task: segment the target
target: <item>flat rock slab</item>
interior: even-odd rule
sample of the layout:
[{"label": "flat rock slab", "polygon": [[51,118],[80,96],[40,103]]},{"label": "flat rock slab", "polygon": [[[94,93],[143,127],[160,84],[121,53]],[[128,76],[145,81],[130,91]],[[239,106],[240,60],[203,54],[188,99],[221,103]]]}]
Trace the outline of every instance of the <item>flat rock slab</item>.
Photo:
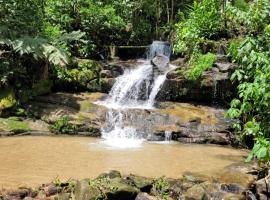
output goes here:
[{"label": "flat rock slab", "polygon": [[[233,122],[224,117],[225,110],[204,106],[198,106],[186,103],[163,102],[159,104],[157,109],[146,110],[140,109],[125,109],[120,111],[123,116],[123,124],[126,126],[131,126],[144,133],[145,138],[152,141],[165,140],[165,133],[170,132],[173,140],[179,141],[185,143],[209,143],[226,145],[234,143],[237,139],[230,131]],[[48,133],[48,124],[52,124],[57,120],[66,116],[69,118],[69,122],[77,126],[79,135],[88,136],[99,137],[101,133],[101,129],[106,125],[106,114],[108,110],[106,107],[94,103],[106,97],[106,94],[96,93],[82,93],[78,94],[60,93],[55,93],[50,95],[39,97],[29,105],[28,110],[38,121],[29,120],[19,121],[24,130],[19,131],[11,130],[1,124],[1,120],[6,121],[0,118],[0,127],[4,135],[15,135],[14,132],[18,134],[31,134],[35,135]],[[114,112],[120,112],[118,111],[111,111]]]}]

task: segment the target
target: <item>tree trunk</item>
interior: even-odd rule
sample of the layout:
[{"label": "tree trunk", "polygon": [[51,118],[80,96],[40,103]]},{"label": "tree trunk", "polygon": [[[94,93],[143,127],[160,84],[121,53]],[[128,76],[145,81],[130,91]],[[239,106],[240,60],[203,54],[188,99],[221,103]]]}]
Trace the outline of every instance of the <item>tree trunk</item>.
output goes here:
[{"label": "tree trunk", "polygon": [[156,39],[158,39],[159,35],[159,0],[156,0]]},{"label": "tree trunk", "polygon": [[169,0],[166,0],[166,4],[167,16],[167,22],[169,25],[170,21],[170,15],[169,4]]},{"label": "tree trunk", "polygon": [[175,23],[174,22],[174,0],[171,0],[171,24]]},{"label": "tree trunk", "polygon": [[40,79],[43,80],[48,80],[49,78],[49,64],[47,60],[46,60],[42,68],[41,76]]}]

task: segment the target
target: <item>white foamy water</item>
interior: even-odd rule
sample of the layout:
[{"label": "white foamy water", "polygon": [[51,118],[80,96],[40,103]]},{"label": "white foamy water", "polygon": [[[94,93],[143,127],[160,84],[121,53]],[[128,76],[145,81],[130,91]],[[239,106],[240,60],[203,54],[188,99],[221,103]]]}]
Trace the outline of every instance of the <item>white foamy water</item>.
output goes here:
[{"label": "white foamy water", "polygon": [[[140,147],[147,137],[147,133],[144,132],[136,127],[126,125],[125,121],[132,120],[132,118],[126,118],[132,116],[133,109],[153,109],[154,107],[156,97],[166,79],[167,73],[175,67],[171,65],[168,65],[166,71],[161,72],[151,64],[150,60],[146,60],[134,69],[126,69],[123,75],[118,77],[107,98],[104,101],[96,102],[109,108],[109,110],[106,116],[106,123],[102,130],[102,138],[104,139],[103,143],[114,148],[131,148]],[[155,55],[162,54],[170,57],[170,47],[168,43],[154,42],[150,48],[148,58],[153,58]],[[141,119],[141,123],[144,123],[144,119]],[[130,114],[126,115],[125,116],[125,112]]]}]

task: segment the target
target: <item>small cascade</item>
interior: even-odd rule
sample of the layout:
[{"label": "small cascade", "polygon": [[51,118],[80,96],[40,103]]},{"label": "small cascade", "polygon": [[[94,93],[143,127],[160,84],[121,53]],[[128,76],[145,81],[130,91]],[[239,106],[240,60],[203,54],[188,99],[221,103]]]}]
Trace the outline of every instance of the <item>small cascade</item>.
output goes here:
[{"label": "small cascade", "polygon": [[169,58],[170,58],[172,49],[171,48],[171,44],[168,42],[158,41],[154,41],[151,45],[148,51],[147,52],[147,59],[150,60],[154,58],[156,56],[160,54],[167,56]]},{"label": "small cascade", "polygon": [[171,141],[172,139],[172,131],[165,131],[165,141]]},{"label": "small cascade", "polygon": [[216,79],[214,79],[213,82],[212,97],[212,102],[213,106],[218,106],[218,99],[217,101],[218,97],[217,99],[218,93],[218,84]]},{"label": "small cascade", "polygon": [[[169,64],[168,63],[165,70],[161,72],[156,70],[150,60],[157,55],[161,55],[170,56],[171,51],[169,43],[156,41],[151,46],[148,53],[148,60],[146,60],[140,65],[134,69],[126,69],[123,75],[117,78],[116,82],[110,92],[107,99],[102,102],[97,102],[109,108],[109,110],[106,116],[106,123],[102,130],[102,136],[105,140],[104,142],[112,147],[131,148],[139,146],[147,136],[147,132],[146,131],[125,123],[132,120],[134,118],[132,112],[135,115],[134,109],[154,109],[155,99],[161,87],[166,79],[166,74],[175,67]],[[145,123],[143,118],[140,123]]]}]

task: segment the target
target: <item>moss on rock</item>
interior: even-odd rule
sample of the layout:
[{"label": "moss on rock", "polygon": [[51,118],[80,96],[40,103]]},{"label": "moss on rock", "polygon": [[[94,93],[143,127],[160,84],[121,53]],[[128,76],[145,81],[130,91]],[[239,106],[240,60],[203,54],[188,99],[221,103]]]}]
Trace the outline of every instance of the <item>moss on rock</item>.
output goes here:
[{"label": "moss on rock", "polygon": [[15,94],[13,90],[14,89],[8,88],[1,88],[0,93],[0,113],[1,115],[1,111],[6,109],[11,108],[15,106],[17,102],[16,99]]},{"label": "moss on rock", "polygon": [[21,121],[19,118],[15,117],[11,117],[6,119],[0,118],[0,129],[4,129],[3,130],[12,132],[17,133],[26,132],[30,130],[29,123],[26,121]]}]

